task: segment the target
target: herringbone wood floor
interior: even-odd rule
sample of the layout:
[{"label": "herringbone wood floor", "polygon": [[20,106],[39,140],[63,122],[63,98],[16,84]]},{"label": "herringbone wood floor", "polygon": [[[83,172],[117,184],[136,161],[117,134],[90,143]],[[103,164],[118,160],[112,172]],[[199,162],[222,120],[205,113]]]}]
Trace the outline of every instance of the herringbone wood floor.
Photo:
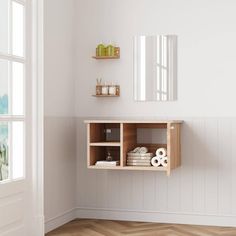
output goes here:
[{"label": "herringbone wood floor", "polygon": [[85,219],[83,220],[75,220],[47,234],[46,236],[120,236],[124,235],[129,236],[219,236],[236,236],[236,228],[222,227],[197,226],[189,225],[164,224],[156,223],[129,222],[125,221],[98,220],[91,220]]}]

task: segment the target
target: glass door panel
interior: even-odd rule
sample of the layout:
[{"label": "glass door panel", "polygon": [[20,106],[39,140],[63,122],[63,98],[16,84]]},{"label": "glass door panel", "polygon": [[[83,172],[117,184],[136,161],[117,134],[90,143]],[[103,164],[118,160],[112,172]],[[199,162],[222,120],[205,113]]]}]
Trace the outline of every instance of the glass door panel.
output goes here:
[{"label": "glass door panel", "polygon": [[0,19],[0,53],[2,53],[7,54],[9,50],[9,3],[8,5],[9,1],[7,0],[0,0]]}]

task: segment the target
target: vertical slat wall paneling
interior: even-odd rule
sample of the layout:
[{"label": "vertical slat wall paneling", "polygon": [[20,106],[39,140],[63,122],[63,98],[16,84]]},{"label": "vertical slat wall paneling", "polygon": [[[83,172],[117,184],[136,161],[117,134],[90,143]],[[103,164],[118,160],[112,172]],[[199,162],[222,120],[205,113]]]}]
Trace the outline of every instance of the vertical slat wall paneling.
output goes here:
[{"label": "vertical slat wall paneling", "polygon": [[182,154],[181,157],[182,158],[181,165],[181,212],[185,212],[188,213],[193,211],[193,158],[193,145],[192,141],[193,133],[192,120],[188,119],[190,120],[185,120],[182,126],[181,145],[182,143],[181,152]]},{"label": "vertical slat wall paneling", "polygon": [[96,207],[96,197],[97,199],[96,193],[97,195],[96,189],[98,185],[97,182],[97,175],[96,171],[95,171],[88,169],[87,169],[86,173],[85,192],[84,197],[85,195],[85,200],[84,200],[87,207]]},{"label": "vertical slat wall paneling", "polygon": [[180,169],[176,169],[176,170],[171,172],[171,174],[168,178],[168,197],[167,201],[168,205],[168,211],[172,212],[176,212],[180,211],[181,195],[181,191],[180,193],[181,187],[180,183],[181,171]]},{"label": "vertical slat wall paneling", "polygon": [[[108,207],[111,208],[121,208],[120,203],[120,194],[121,196],[120,189],[120,171],[115,171],[109,170],[108,173],[108,188],[107,193]],[[99,186],[96,187],[99,188]]]},{"label": "vertical slat wall paneling", "polygon": [[[134,171],[92,170],[87,170],[86,165],[86,127],[79,124],[78,135],[78,165],[77,182],[78,192],[77,201],[79,207],[114,209],[118,209],[122,211],[131,209],[138,212],[143,210],[153,212],[153,211],[165,213],[189,214],[189,216],[194,216],[200,214],[206,214],[206,217],[215,217],[228,215],[236,218],[236,175],[236,118],[182,118],[184,122],[181,129],[182,133],[181,138],[181,167],[173,170],[168,178],[165,172]],[[100,213],[96,213],[99,217]]]},{"label": "vertical slat wall paneling", "polygon": [[194,130],[192,139],[193,145],[193,153],[192,151],[193,159],[193,211],[196,213],[204,213],[205,209],[205,202],[204,204],[205,196],[205,160],[206,156],[205,155],[205,121],[202,119],[195,119],[193,122],[193,130]]},{"label": "vertical slat wall paneling", "polygon": [[168,199],[168,178],[165,173],[156,173],[156,200],[154,205],[154,209],[155,209],[160,212],[165,212],[167,211]]},{"label": "vertical slat wall paneling", "polygon": [[231,210],[232,210],[231,214],[236,215],[236,200],[235,202],[236,196],[236,119],[232,119],[232,128],[231,126],[232,134],[231,144],[232,156],[232,161],[231,170],[232,176],[231,175],[232,182],[231,180],[232,196],[232,203]]},{"label": "vertical slat wall paneling", "polygon": [[132,176],[130,172],[129,171],[125,171],[120,173],[120,183],[123,183],[121,184],[120,185],[120,196],[121,208],[124,209],[130,209],[130,205],[132,200],[131,198],[132,188],[131,189],[132,181]]},{"label": "vertical slat wall paneling", "polygon": [[145,173],[144,171],[143,179],[144,177],[143,184],[143,204],[144,210],[153,210],[153,205],[155,202],[155,193],[156,195],[155,188],[155,172],[151,172]]},{"label": "vertical slat wall paneling", "polygon": [[232,175],[231,174],[232,169],[231,168],[232,152],[231,148],[232,132],[231,119],[220,119],[219,124],[218,140],[219,150],[219,157],[218,168],[219,172],[218,176],[219,184],[219,193],[218,191],[219,199],[219,214],[225,214],[227,215],[231,213],[231,205],[232,201],[231,194],[232,193],[231,188]]},{"label": "vertical slat wall paneling", "polygon": [[132,171],[131,176],[132,174],[132,180],[131,191],[132,189],[131,195],[132,197],[131,208],[135,210],[142,210],[143,208],[143,198],[144,200],[143,194],[144,176],[144,172],[142,171]]},{"label": "vertical slat wall paneling", "polygon": [[106,170],[101,171],[97,170],[96,173],[96,189],[95,187],[96,193],[96,207],[100,208],[104,208],[108,207],[107,191],[108,183],[108,175]]},{"label": "vertical slat wall paneling", "polygon": [[218,123],[217,119],[206,119],[205,122],[205,144],[206,148],[205,153],[205,171],[206,169],[205,176],[205,213],[208,214],[217,214],[218,212],[218,155],[219,157],[218,150]]},{"label": "vertical slat wall paneling", "polygon": [[76,152],[79,157],[78,159],[77,157],[77,205],[80,206],[86,206],[85,199],[86,201],[86,192],[85,190],[87,186],[86,187],[87,179],[87,174],[86,174],[88,170],[87,167],[87,150],[88,152],[87,145],[87,139],[83,138],[87,135],[87,126],[86,126],[81,122],[84,122],[80,119],[78,119],[77,122],[77,132],[76,139],[77,145]]}]

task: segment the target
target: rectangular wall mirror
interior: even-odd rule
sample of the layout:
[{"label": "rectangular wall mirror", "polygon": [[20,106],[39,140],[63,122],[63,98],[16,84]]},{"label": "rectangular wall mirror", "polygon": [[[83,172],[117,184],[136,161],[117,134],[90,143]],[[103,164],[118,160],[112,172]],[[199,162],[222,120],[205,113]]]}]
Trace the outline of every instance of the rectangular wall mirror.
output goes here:
[{"label": "rectangular wall mirror", "polygon": [[154,36],[135,36],[134,39],[134,99],[137,101],[172,101],[177,99],[177,35],[156,35]]}]

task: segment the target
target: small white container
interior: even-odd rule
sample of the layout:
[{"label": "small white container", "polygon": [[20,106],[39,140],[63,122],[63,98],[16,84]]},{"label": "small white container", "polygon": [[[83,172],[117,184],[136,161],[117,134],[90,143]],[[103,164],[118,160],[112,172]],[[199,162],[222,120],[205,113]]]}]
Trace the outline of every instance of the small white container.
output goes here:
[{"label": "small white container", "polygon": [[103,85],[102,88],[102,95],[108,95],[108,86],[107,85]]},{"label": "small white container", "polygon": [[116,86],[112,85],[110,86],[109,87],[109,95],[116,95]]}]

